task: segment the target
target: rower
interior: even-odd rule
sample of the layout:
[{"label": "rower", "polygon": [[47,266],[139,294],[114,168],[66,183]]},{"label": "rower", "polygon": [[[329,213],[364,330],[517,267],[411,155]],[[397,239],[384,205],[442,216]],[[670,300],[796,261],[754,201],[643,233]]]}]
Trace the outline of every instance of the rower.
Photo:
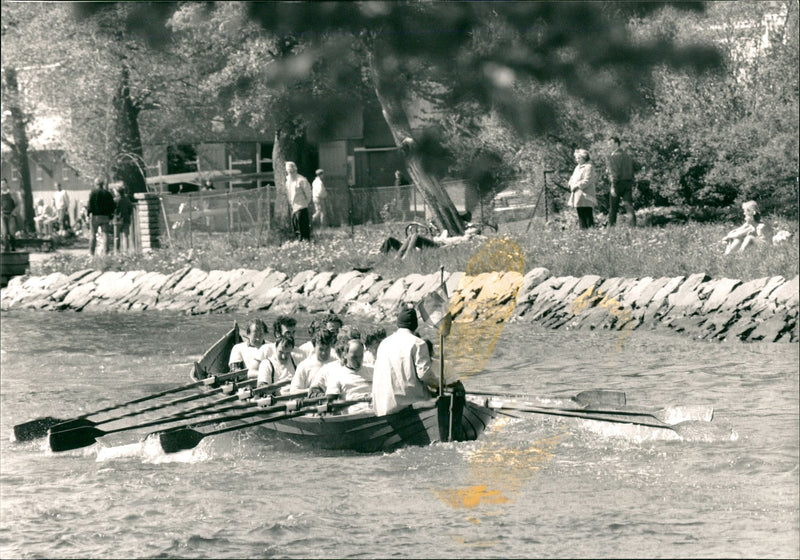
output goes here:
[{"label": "rower", "polygon": [[[326,330],[332,332],[334,341],[343,325],[342,321],[337,315],[332,312],[328,313],[312,321],[308,329],[309,335],[313,338],[314,333],[319,330]],[[314,347],[311,339],[296,349],[295,355],[303,355],[302,360],[310,356],[314,353]]]},{"label": "rower", "polygon": [[310,342],[312,343],[313,353],[298,365],[290,387],[290,393],[295,393],[309,388],[316,374],[320,368],[331,361],[331,350],[336,341],[334,334],[328,330],[323,329],[316,330]]},{"label": "rower", "polygon": [[373,373],[372,403],[377,416],[389,414],[415,402],[430,399],[432,395],[425,385],[436,385],[436,377],[431,365],[430,353],[424,340],[415,334],[418,324],[416,310],[411,306],[405,305],[398,314],[397,323],[397,331],[382,341],[378,347]]},{"label": "rower", "polygon": [[[326,396],[335,396],[342,400],[353,400],[370,398],[371,392],[371,385],[365,378],[362,367],[364,352],[363,343],[357,339],[345,340],[341,338],[337,342],[337,353],[340,357],[339,361],[331,365],[328,371],[327,381]],[[368,403],[361,403],[348,407],[346,413],[352,413],[369,408]]]},{"label": "rower", "polygon": [[[267,358],[263,359],[259,365],[257,375],[257,387],[274,384],[283,381],[292,379],[295,373],[295,363],[291,353],[294,348],[294,337],[289,334],[277,337],[275,344],[276,348],[275,354]],[[287,387],[286,390],[281,392],[289,392]]]},{"label": "rower", "polygon": [[248,371],[248,378],[254,378],[258,376],[258,371],[259,365],[263,358],[261,349],[267,332],[267,327],[263,321],[259,319],[253,319],[249,321],[246,333],[243,337],[244,341],[233,346],[229,359],[229,371],[241,370],[246,368]]},{"label": "rower", "polygon": [[354,340],[360,341],[361,335],[357,328],[348,326],[343,328],[338,334],[334,348],[337,355],[338,361],[335,360],[320,367],[312,379],[309,389],[309,396],[320,396],[326,393],[328,385],[328,379],[330,372],[334,370],[338,364],[344,363],[345,357],[344,353],[347,349],[347,342]]}]

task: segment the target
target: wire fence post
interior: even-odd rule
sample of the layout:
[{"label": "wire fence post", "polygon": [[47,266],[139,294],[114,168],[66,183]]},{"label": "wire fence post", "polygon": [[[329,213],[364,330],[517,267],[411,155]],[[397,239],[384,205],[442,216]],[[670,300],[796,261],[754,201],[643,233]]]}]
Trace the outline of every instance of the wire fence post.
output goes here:
[{"label": "wire fence post", "polygon": [[193,248],[193,234],[192,223],[193,219],[192,210],[192,196],[193,195],[189,194],[189,225],[188,223],[189,231],[189,242],[190,248]]},{"label": "wire fence post", "polygon": [[230,190],[226,193],[227,223],[228,241],[229,245],[232,244],[232,212],[230,200]]}]

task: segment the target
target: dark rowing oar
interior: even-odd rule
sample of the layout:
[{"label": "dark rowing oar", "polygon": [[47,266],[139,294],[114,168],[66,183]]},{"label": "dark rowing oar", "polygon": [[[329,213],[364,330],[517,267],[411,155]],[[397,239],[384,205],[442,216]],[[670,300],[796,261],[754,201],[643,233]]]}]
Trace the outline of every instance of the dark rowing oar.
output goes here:
[{"label": "dark rowing oar", "polygon": [[110,418],[99,421],[93,421],[86,418],[78,418],[57,424],[50,428],[50,433],[69,430],[81,427],[92,427],[151,412],[165,408],[211,396],[221,393],[234,391],[237,387],[254,385],[256,382],[256,378],[251,379],[235,383],[226,384],[219,388],[209,391],[176,399],[163,403]]},{"label": "dark rowing oar", "polygon": [[655,421],[669,425],[690,421],[710,422],[713,418],[713,407],[704,405],[679,406],[656,409],[638,409],[634,408],[616,409],[610,409],[587,407],[578,408],[537,406],[531,403],[513,403],[490,399],[486,401],[486,406],[498,410],[511,410],[523,412],[542,413],[541,410],[550,410],[587,413],[603,416],[599,419],[605,420],[609,415],[622,419],[627,418],[651,418]]},{"label": "dark rowing oar", "polygon": [[584,407],[606,407],[613,408],[625,406],[626,402],[626,396],[624,392],[604,389],[593,389],[582,391],[573,397],[560,397],[550,396],[544,397],[520,394],[487,392],[475,391],[467,391],[466,394],[470,395],[488,397],[497,397],[509,399],[521,399],[535,401],[570,400]]},{"label": "dark rowing oar", "polygon": [[[147,422],[110,430],[102,430],[92,425],[88,426],[80,426],[70,429],[49,432],[48,439],[50,449],[55,452],[66,451],[81,448],[95,443],[97,438],[110,434],[175,422],[199,416],[204,416],[216,414],[221,411],[213,410],[187,415],[186,410],[184,413],[156,419]],[[274,389],[288,382],[281,382],[272,386],[265,387],[262,389]],[[262,414],[270,411],[263,409],[250,414]],[[260,402],[255,402],[244,406],[256,406],[265,404]],[[287,405],[280,405],[279,408]],[[199,409],[204,407],[195,407]]]},{"label": "dark rowing oar", "polygon": [[87,417],[132,405],[202,386],[208,386],[217,387],[219,383],[238,378],[247,370],[240,370],[225,374],[211,376],[200,381],[146,396],[81,415],[70,420],[59,419],[52,417],[43,417],[14,426],[13,431],[16,440],[20,442],[32,440],[46,436],[49,429],[55,425],[77,420],[81,420]]},{"label": "dark rowing oar", "polygon": [[296,410],[288,411],[284,414],[278,414],[265,419],[234,426],[222,428],[208,432],[200,432],[191,428],[177,428],[158,433],[160,444],[165,453],[173,453],[194,448],[206,437],[243,429],[278,421],[285,420],[313,412],[322,413],[341,408],[348,407],[361,402],[367,402],[371,399],[359,399],[357,400],[325,403],[321,405],[307,406],[302,406]]},{"label": "dark rowing oar", "polygon": [[501,411],[505,409],[539,414],[579,418],[605,422],[637,425],[670,430],[680,434],[679,427],[690,420],[684,419],[674,424],[665,422],[651,414],[647,413],[642,414],[641,411],[597,410],[537,407],[533,406],[516,406],[507,404],[495,407]]}]

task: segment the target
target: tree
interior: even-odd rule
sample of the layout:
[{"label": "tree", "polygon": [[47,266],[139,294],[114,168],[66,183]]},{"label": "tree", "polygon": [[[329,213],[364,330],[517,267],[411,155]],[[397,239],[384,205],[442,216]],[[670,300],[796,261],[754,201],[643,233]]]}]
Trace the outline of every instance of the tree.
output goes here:
[{"label": "tree", "polygon": [[[361,41],[366,53],[372,83],[398,147],[404,148],[412,177],[444,226],[458,234],[464,229],[446,192],[426,168],[418,140],[408,128],[408,103],[416,71],[425,69],[446,89],[448,106],[471,98],[484,109],[494,109],[524,134],[541,133],[551,121],[551,105],[545,97],[521,98],[515,88],[516,80],[529,78],[541,83],[562,83],[570,94],[593,105],[613,119],[623,119],[643,101],[638,85],[659,64],[703,70],[719,62],[715,49],[701,45],[681,45],[664,38],[647,42],[633,42],[619,13],[625,9],[609,10],[604,4],[547,2],[527,3],[418,3],[404,2],[256,3],[247,3],[249,16],[267,30],[281,37],[301,33],[309,46],[275,62],[274,75],[290,84],[307,79],[315,67],[314,61],[325,61],[324,71],[335,77],[343,70],[339,61],[348,59],[354,37]],[[129,31],[146,35],[155,44],[165,44],[163,21],[158,19],[159,14],[138,4],[125,22]],[[480,49],[474,49],[473,37],[487,31],[490,20],[499,31]],[[631,5],[639,13],[651,13],[663,4],[654,2]],[[83,12],[107,10],[107,4],[81,4]],[[681,8],[700,9],[700,3],[678,3]],[[171,8],[159,4],[160,14]]]},{"label": "tree", "polygon": [[27,129],[30,119],[23,109],[23,103],[17,76],[17,69],[12,66],[4,66],[2,70],[2,97],[4,102],[3,113],[3,123],[2,142],[11,150],[11,163],[18,170],[21,180],[22,199],[23,203],[22,212],[24,227],[26,231],[31,232],[35,230],[32,192],[30,171],[28,159],[28,138]]}]

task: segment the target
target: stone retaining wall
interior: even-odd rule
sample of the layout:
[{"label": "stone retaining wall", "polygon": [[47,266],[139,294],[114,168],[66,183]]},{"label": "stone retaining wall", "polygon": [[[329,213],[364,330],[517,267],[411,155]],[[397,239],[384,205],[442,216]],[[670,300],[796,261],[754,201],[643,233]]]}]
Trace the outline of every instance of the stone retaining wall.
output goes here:
[{"label": "stone retaining wall", "polygon": [[[465,277],[463,272],[444,273],[451,300],[451,310],[457,323],[480,320],[536,322],[550,328],[630,330],[661,327],[700,338],[793,342],[798,341],[798,278],[768,277],[746,282],[729,279],[712,279],[704,274],[670,278],[603,278],[591,275],[582,277],[552,277],[547,269],[537,268],[524,275],[516,272],[494,272]],[[339,274],[307,270],[290,277],[276,270],[203,271],[195,268],[184,268],[169,274],[139,271],[121,272],[80,271],[68,276],[58,272],[44,277],[15,277],[0,293],[0,309],[22,309],[92,311],[130,311],[163,310],[196,314],[269,310],[271,314],[333,310],[341,314],[355,314],[381,321],[391,321],[399,301],[417,302],[439,285],[440,274],[413,274],[397,279],[385,279],[373,273],[350,272]]]}]

